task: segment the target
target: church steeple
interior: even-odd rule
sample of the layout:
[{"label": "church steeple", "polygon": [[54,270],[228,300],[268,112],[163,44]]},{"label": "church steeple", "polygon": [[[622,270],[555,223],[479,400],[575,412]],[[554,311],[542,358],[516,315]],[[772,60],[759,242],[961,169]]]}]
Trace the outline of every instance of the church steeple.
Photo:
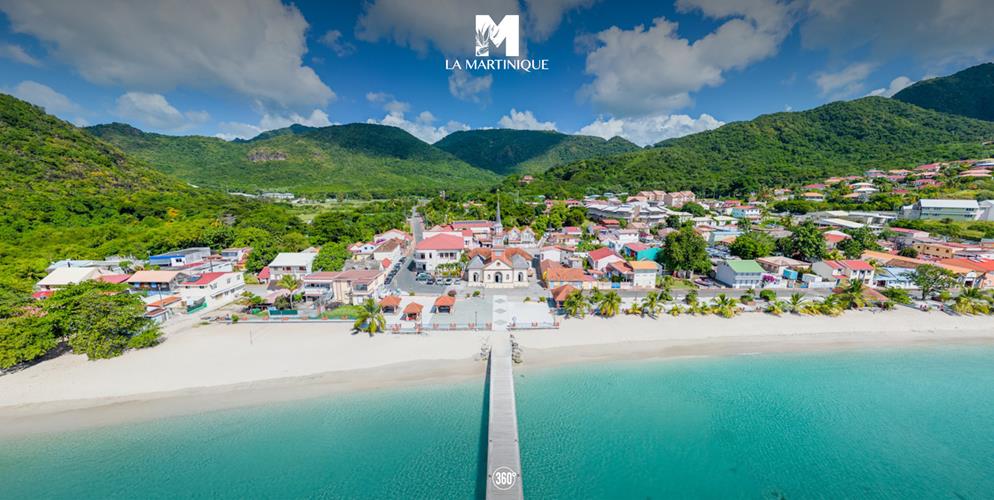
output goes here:
[{"label": "church steeple", "polygon": [[500,193],[498,190],[497,195],[496,217],[493,228],[492,243],[494,247],[501,247],[505,244],[504,237],[500,206]]}]

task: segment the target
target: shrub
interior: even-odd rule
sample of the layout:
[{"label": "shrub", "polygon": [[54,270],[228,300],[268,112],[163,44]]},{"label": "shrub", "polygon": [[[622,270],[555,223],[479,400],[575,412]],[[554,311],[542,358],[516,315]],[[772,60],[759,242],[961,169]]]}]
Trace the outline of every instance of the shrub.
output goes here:
[{"label": "shrub", "polygon": [[762,290],[759,294],[761,299],[767,302],[771,302],[776,300],[776,293],[771,290]]},{"label": "shrub", "polygon": [[132,337],[128,340],[127,347],[133,349],[141,349],[156,346],[160,341],[158,328],[150,328]]}]

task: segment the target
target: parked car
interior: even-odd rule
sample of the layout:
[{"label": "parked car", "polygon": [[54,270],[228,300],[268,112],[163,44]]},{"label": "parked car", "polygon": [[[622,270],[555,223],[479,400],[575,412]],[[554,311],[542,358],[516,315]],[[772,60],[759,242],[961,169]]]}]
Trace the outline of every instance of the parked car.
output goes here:
[{"label": "parked car", "polygon": [[453,279],[451,278],[445,278],[443,281],[444,285],[450,285],[453,283]]},{"label": "parked car", "polygon": [[432,278],[431,277],[428,273],[419,273],[416,277],[416,281],[422,282],[423,281],[427,281]]}]

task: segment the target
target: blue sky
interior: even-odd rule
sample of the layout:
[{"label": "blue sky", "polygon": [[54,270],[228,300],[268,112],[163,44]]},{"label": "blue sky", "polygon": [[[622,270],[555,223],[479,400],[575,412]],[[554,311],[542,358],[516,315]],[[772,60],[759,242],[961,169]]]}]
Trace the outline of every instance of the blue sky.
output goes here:
[{"label": "blue sky", "polygon": [[[993,59],[994,37],[988,36],[985,0],[875,0],[678,0],[671,2],[568,0],[389,0],[282,3],[278,0],[166,0],[150,3],[121,0],[0,0],[0,90],[44,106],[49,112],[80,125],[122,121],[159,133],[247,137],[296,122],[313,125],[370,121],[398,126],[431,143],[456,129],[500,127],[548,129],[605,136],[621,135],[643,145],[771,112],[807,109],[833,100],[857,98],[871,93],[889,95],[912,82]],[[509,13],[520,15],[522,57],[548,60],[548,71],[450,71],[444,60],[474,58],[474,15],[490,14],[496,22]],[[492,56],[503,57],[502,49],[494,48]]]}]

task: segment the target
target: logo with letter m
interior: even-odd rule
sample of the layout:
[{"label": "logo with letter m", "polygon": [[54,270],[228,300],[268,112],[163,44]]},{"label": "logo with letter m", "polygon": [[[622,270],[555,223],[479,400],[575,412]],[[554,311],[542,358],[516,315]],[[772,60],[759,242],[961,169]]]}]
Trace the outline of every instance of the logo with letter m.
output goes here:
[{"label": "logo with letter m", "polygon": [[496,48],[503,45],[506,57],[519,57],[519,15],[506,15],[498,25],[489,15],[476,15],[476,47],[475,56],[488,58],[491,44]]}]

